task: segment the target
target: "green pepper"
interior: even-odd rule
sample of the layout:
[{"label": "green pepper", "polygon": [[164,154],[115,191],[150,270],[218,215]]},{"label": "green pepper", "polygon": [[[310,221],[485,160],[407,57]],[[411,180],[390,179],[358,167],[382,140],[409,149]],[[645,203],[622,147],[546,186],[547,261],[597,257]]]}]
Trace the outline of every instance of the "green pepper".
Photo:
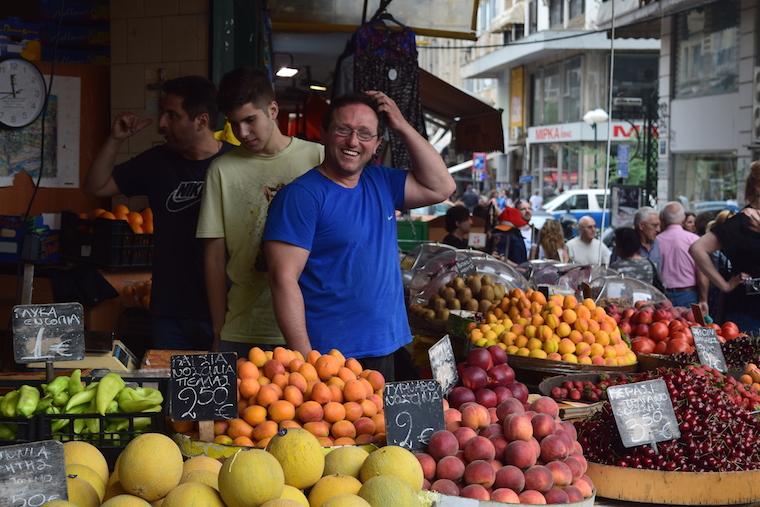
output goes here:
[{"label": "green pepper", "polygon": [[72,414],[71,409],[81,405],[88,404],[95,399],[96,393],[95,389],[81,391],[70,398],[66,405],[65,411]]},{"label": "green pepper", "polygon": [[27,418],[31,417],[34,413],[40,400],[40,391],[35,387],[23,385],[19,389],[19,396],[17,404],[17,413]]},{"label": "green pepper", "polygon": [[96,400],[96,409],[98,414],[105,415],[110,402],[116,398],[125,385],[123,380],[117,373],[109,373],[101,379],[97,389]]},{"label": "green pepper", "polygon": [[4,423],[0,425],[0,440],[15,440],[16,436],[16,432],[14,427],[15,425]]},{"label": "green pepper", "polygon": [[70,396],[68,392],[64,390],[54,396],[53,400],[53,404],[58,407],[66,405],[70,398]]},{"label": "green pepper", "polygon": [[77,434],[81,434],[83,430],[84,430],[86,426],[85,419],[75,419],[73,423],[74,433]]},{"label": "green pepper", "polygon": [[51,415],[56,415],[61,413],[60,408],[59,408],[55,406],[49,406],[45,411],[46,414]]},{"label": "green pepper", "polygon": [[57,433],[68,425],[70,421],[69,419],[64,418],[62,419],[54,419],[51,424],[51,429],[52,433]]},{"label": "green pepper", "polygon": [[134,429],[138,431],[144,430],[150,426],[153,420],[149,417],[135,417],[134,420]]},{"label": "green pepper", "polygon": [[107,409],[106,412],[107,414],[116,413],[119,411],[119,406],[116,400],[112,400],[109,404]]},{"label": "green pepper", "polygon": [[[98,433],[100,430],[100,420],[97,418],[92,418],[90,419],[86,419],[86,423],[89,433]],[[88,413],[95,413],[97,400],[93,399],[90,404],[89,408]]]},{"label": "green pepper", "polygon": [[81,381],[81,370],[79,369],[74,370],[69,378],[68,386],[68,390],[70,397],[84,390],[84,387]]},{"label": "green pepper", "polygon": [[92,382],[85,387],[85,390],[93,390],[98,388],[99,382],[95,381],[97,382]]},{"label": "green pepper", "polygon": [[0,413],[5,417],[15,417],[17,413],[17,405],[19,398],[20,394],[18,390],[14,390],[6,394],[2,401],[2,403],[0,406]]},{"label": "green pepper", "polygon": [[41,399],[37,405],[35,412],[35,413],[39,413],[44,412],[50,407],[51,407],[53,403],[53,399],[49,396],[46,396]]},{"label": "green pepper", "polygon": [[126,413],[136,413],[145,411],[147,408],[159,405],[163,402],[163,396],[159,390],[151,388],[134,388],[126,387],[119,392],[118,401],[121,410]]},{"label": "green pepper", "polygon": [[54,379],[51,383],[42,385],[43,389],[45,393],[53,396],[68,389],[69,381],[69,376],[59,376]]}]

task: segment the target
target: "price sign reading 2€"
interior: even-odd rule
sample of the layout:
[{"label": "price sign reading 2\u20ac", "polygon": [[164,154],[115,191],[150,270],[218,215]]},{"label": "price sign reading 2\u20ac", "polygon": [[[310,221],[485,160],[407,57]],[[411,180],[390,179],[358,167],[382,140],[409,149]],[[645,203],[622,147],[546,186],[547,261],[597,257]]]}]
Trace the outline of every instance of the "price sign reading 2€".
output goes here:
[{"label": "price sign reading 2\u20ac", "polygon": [[443,410],[441,385],[435,380],[418,380],[412,381],[386,383],[384,390],[384,398],[387,441],[388,445],[397,445],[412,450],[420,450],[426,447],[433,433],[444,428]]},{"label": "price sign reading 2\u20ac", "polygon": [[196,421],[227,420],[237,417],[237,397],[236,352],[224,353],[173,355],[171,359],[170,405],[171,416],[175,420],[191,420]]}]

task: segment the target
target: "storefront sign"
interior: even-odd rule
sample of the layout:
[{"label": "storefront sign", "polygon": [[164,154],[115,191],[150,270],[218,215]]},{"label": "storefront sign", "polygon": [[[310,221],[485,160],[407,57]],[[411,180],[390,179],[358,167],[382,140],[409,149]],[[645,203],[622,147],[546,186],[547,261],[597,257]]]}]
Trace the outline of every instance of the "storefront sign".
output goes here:
[{"label": "storefront sign", "polygon": [[[542,143],[594,141],[594,129],[583,122],[570,123],[532,127],[528,128],[527,139],[528,144]],[[641,134],[644,125],[640,122],[633,123],[618,121],[614,121],[610,124],[612,140],[617,142],[636,141]],[[607,141],[607,123],[598,124],[596,138],[597,142]],[[653,135],[657,138],[657,131],[656,126],[653,130]]]},{"label": "storefront sign", "polygon": [[419,380],[413,381],[386,383],[384,390],[384,403],[387,439],[387,445],[397,445],[410,450],[418,450],[426,448],[433,433],[445,428],[443,413],[443,397],[441,387],[437,380]]},{"label": "storefront sign", "polygon": [[85,350],[84,341],[84,329],[83,306],[78,303],[62,303],[43,305],[20,305],[13,307],[12,323],[14,352],[14,358],[16,362],[22,364],[36,362],[70,361],[83,359]]},{"label": "storefront sign", "polygon": [[623,445],[627,448],[645,444],[676,439],[680,437],[680,433],[673,407],[666,384],[662,379],[646,381],[608,387],[607,393]]},{"label": "storefront sign", "polygon": [[237,354],[233,352],[225,353],[171,355],[170,412],[173,420],[209,421],[214,420],[227,420],[237,417],[237,379],[236,368]]},{"label": "storefront sign", "polygon": [[715,330],[711,328],[696,326],[690,328],[692,333],[697,354],[701,364],[711,367],[723,373],[727,373],[728,369],[722,349]]},{"label": "storefront sign", "polygon": [[67,485],[63,447],[62,442],[51,440],[38,442],[7,446],[0,448],[0,507],[32,507],[41,506],[54,500],[67,500]]}]

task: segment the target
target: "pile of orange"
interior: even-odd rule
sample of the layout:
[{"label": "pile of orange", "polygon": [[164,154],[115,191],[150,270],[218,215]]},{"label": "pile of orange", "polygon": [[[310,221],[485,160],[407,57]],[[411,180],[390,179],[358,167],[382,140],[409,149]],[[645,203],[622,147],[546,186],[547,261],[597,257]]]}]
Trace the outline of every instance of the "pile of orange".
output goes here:
[{"label": "pile of orange", "polygon": [[257,347],[250,350],[247,360],[243,358],[238,359],[238,402],[239,418],[214,423],[215,439],[217,443],[265,448],[270,439],[281,429],[302,427],[317,437],[322,446],[385,443],[385,428],[382,394],[385,382],[383,375],[374,370],[364,370],[356,359],[347,359],[335,348],[325,355],[313,350],[305,359],[299,352],[280,347],[266,352]]},{"label": "pile of orange", "polygon": [[140,212],[130,210],[125,204],[117,204],[112,211],[108,211],[102,208],[93,209],[90,213],[81,213],[79,218],[88,219],[92,219],[99,218],[113,220],[123,220],[128,222],[132,231],[136,234],[153,234],[154,230],[152,209],[149,206]]}]

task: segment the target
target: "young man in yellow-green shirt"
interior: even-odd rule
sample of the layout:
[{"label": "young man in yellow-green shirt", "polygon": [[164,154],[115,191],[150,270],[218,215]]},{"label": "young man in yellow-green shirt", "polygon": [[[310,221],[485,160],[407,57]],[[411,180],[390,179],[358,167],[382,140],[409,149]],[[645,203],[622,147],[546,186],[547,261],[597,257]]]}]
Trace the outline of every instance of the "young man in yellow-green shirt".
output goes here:
[{"label": "young man in yellow-green shirt", "polygon": [[324,151],[321,145],[281,134],[277,122],[278,106],[271,83],[265,72],[242,67],[228,73],[220,81],[218,96],[219,108],[227,117],[241,145],[213,162],[208,170],[197,229],[197,237],[204,239],[205,275],[214,338],[213,349],[246,355],[252,345],[270,349],[285,343],[274,316],[265,263],[260,246],[269,204],[278,190],[323,161]]}]

